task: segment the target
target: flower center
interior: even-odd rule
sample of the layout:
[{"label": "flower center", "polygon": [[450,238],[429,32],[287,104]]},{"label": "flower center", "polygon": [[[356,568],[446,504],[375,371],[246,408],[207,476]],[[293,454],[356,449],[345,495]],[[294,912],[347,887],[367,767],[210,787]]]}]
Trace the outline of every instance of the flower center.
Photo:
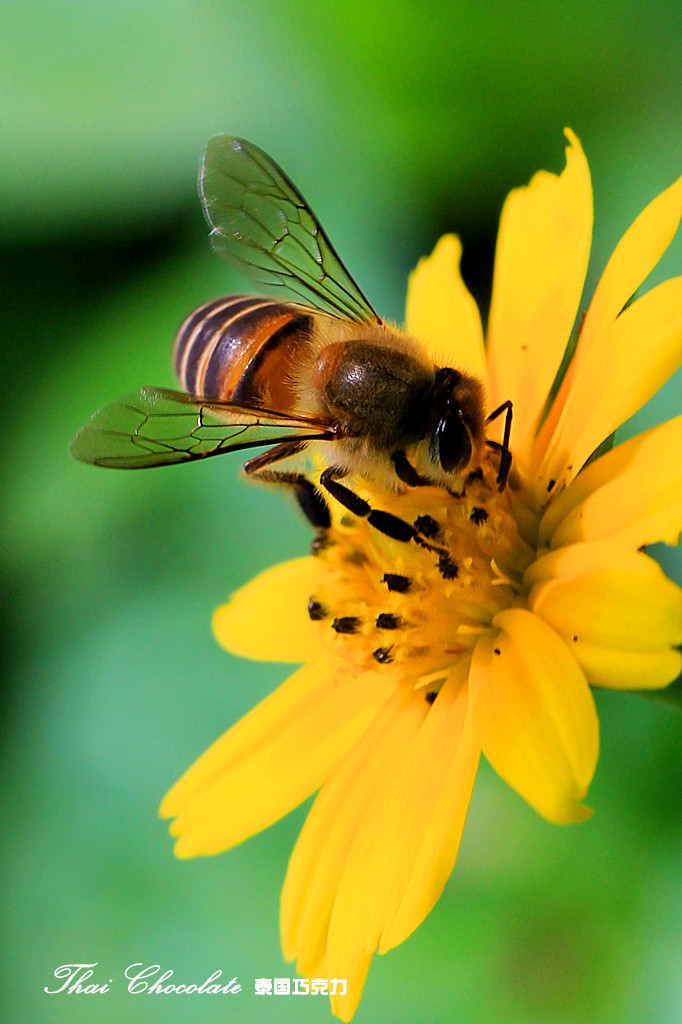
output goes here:
[{"label": "flower center", "polygon": [[317,592],[311,596],[308,609],[311,619],[318,622],[323,643],[347,665],[352,662],[358,670],[377,669],[410,677],[411,685],[435,690],[452,666],[462,658],[468,659],[480,634],[490,628],[493,616],[517,600],[523,572],[534,556],[531,549],[520,536],[512,513],[509,489],[499,494],[492,457],[468,476],[459,494],[436,487],[416,487],[399,494],[373,490],[365,481],[349,485],[372,505],[413,525],[419,539],[399,542],[337,506],[332,510],[333,525],[312,544],[324,570]]}]

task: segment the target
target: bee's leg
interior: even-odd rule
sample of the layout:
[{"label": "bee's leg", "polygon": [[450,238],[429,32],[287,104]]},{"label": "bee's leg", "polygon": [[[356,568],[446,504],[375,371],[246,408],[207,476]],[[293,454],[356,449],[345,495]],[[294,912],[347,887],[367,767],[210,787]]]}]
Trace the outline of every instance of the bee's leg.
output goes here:
[{"label": "bee's leg", "polygon": [[287,486],[293,489],[299,506],[310,524],[317,530],[327,530],[331,524],[331,519],[328,505],[310,480],[301,473],[270,471],[266,470],[257,474],[257,478],[263,482]]},{"label": "bee's leg", "polygon": [[264,482],[287,486],[293,489],[300,508],[312,526],[319,530],[326,530],[332,525],[328,506],[313,483],[302,473],[266,469],[270,465],[302,450],[306,447],[306,442],[291,441],[278,445],[245,463],[243,467],[247,475],[253,475]]},{"label": "bee's leg", "polygon": [[356,494],[349,488],[338,482],[338,478],[346,475],[347,472],[336,467],[329,467],[323,471],[320,477],[320,484],[342,505],[359,518],[366,518],[371,525],[386,535],[398,541],[407,542],[417,537],[417,532],[413,526],[393,514],[373,509],[368,502]]},{"label": "bee's leg", "polygon": [[500,453],[500,464],[497,479],[498,488],[501,492],[506,485],[512,463],[512,456],[509,447],[513,407],[511,400],[506,400],[486,418],[486,423],[492,422],[505,412],[505,425],[502,443],[489,440],[485,442],[488,447]]},{"label": "bee's leg", "polygon": [[512,461],[512,455],[508,448],[497,442],[489,440],[485,443],[491,449],[500,453],[500,462],[497,479],[498,489],[500,491],[504,490],[511,469]]},{"label": "bee's leg", "polygon": [[298,453],[306,448],[308,441],[290,440],[292,441],[286,441],[271,448],[257,456],[246,461],[243,465],[243,469],[247,475],[260,474],[265,467]]},{"label": "bee's leg", "polygon": [[391,454],[391,460],[393,463],[397,477],[404,483],[411,487],[424,486],[430,482],[418,473],[409,461],[404,451],[398,450]]},{"label": "bee's leg", "polygon": [[[447,549],[433,544],[424,537],[432,532],[416,528],[420,521],[414,526],[393,514],[372,508],[368,502],[356,494],[349,488],[338,482],[338,478],[344,476],[346,471],[331,466],[321,474],[320,483],[339,502],[352,513],[360,518],[366,518],[369,524],[380,532],[397,541],[406,542],[413,541],[438,556],[438,569],[446,580],[457,577],[458,569]],[[421,517],[430,528],[432,522],[429,517]]]},{"label": "bee's leg", "polygon": [[[422,547],[438,555],[438,568],[444,578],[451,579],[456,577],[458,570],[447,549],[433,544],[425,539],[426,530],[420,531],[417,527],[390,513],[372,508],[368,502],[356,494],[349,488],[338,482],[338,478],[346,475],[346,471],[336,467],[329,467],[321,474],[320,483],[337,501],[359,518],[366,518],[370,525],[380,532],[395,540],[407,543],[413,541]],[[431,517],[420,517],[427,521]]]}]

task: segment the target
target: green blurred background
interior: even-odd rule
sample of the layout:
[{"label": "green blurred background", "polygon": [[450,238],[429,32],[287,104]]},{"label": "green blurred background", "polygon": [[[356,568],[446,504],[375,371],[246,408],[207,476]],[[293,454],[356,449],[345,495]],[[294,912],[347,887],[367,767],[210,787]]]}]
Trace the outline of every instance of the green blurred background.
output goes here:
[{"label": "green blurred background", "polygon": [[[168,358],[175,329],[190,308],[244,284],[210,252],[194,185],[199,152],[211,133],[244,134],[274,156],[302,188],[355,276],[380,312],[401,319],[407,272],[445,230],[464,236],[466,280],[486,306],[497,220],[504,195],[539,168],[562,169],[565,124],[577,130],[591,165],[597,203],[591,287],[617,239],[645,203],[682,173],[682,45],[678,4],[625,2],[350,2],[240,0],[16,1],[0,8],[0,158],[2,350],[5,400],[2,408],[4,707],[3,1020],[42,1022],[328,1021],[326,999],[256,999],[252,978],[292,974],[280,957],[277,926],[278,893],[305,808],[232,852],[210,859],[178,863],[155,808],[167,788],[206,746],[286,675],[287,668],[232,660],[211,640],[211,609],[259,569],[307,550],[308,532],[281,496],[238,482],[238,456],[152,473],[109,473],[78,465],[67,456],[68,441],[97,406],[145,383],[173,385]],[[680,1022],[680,716],[663,705],[616,693],[598,695],[603,751],[590,796],[594,820],[571,829],[544,823],[485,767],[478,779],[458,867],[434,913],[409,941],[373,966],[357,1022]],[[126,995],[121,972],[131,962],[160,963],[180,981],[200,981],[218,968],[241,979],[246,992],[227,1001]],[[45,996],[58,964],[98,961],[113,990],[104,996]],[[680,412],[680,375],[623,432],[633,433]],[[677,238],[651,281],[681,272],[682,244]],[[678,554],[657,551],[669,574],[682,579]]]}]

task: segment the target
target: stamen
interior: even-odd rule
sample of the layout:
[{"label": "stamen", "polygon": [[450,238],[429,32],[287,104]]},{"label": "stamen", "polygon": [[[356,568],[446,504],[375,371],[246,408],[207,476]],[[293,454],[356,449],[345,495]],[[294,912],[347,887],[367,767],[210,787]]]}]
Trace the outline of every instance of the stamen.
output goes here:
[{"label": "stamen", "polygon": [[429,515],[420,515],[414,522],[414,526],[417,531],[425,537],[431,539],[436,537],[440,532],[441,528],[439,524],[434,518]]},{"label": "stamen", "polygon": [[448,674],[441,669],[422,675],[419,679],[416,685],[416,688],[422,688],[434,685],[441,685],[445,680]]},{"label": "stamen", "polygon": [[378,629],[395,630],[401,625],[401,618],[391,613],[380,613],[376,620],[376,625]]},{"label": "stamen", "polygon": [[411,589],[412,581],[407,577],[402,575],[390,573],[387,573],[382,577],[381,582],[386,584],[389,590],[400,593],[406,593]]},{"label": "stamen", "polygon": [[318,621],[324,619],[329,614],[324,605],[313,597],[310,597],[308,604],[308,612],[309,616],[312,621]]},{"label": "stamen", "polygon": [[353,634],[357,633],[361,625],[361,621],[358,617],[350,616],[336,617],[332,624],[332,629],[341,634]]},{"label": "stamen", "polygon": [[449,580],[457,578],[459,571],[457,564],[451,560],[449,555],[444,554],[439,557],[438,564],[438,568],[444,579]]},{"label": "stamen", "polygon": [[[525,542],[520,538],[510,506],[510,491],[498,492],[493,454],[468,475],[466,497],[460,500],[444,489],[429,485],[396,493],[372,490],[367,484],[356,485],[361,498],[374,510],[383,505],[382,516],[412,533],[407,540],[396,530],[381,530],[368,518],[332,512],[332,524],[328,532],[334,542],[320,546],[320,559],[325,571],[308,606],[311,619],[325,618],[322,634],[332,657],[350,658],[360,668],[393,673],[402,686],[436,694],[454,666],[470,657],[480,636],[490,633],[495,615],[509,606],[522,586],[522,574],[527,564]],[[339,639],[352,634],[353,640]]]},{"label": "stamen", "polygon": [[509,586],[517,592],[521,589],[519,584],[501,571],[496,563],[494,558],[490,558],[490,567],[496,578],[490,580],[490,586]]}]

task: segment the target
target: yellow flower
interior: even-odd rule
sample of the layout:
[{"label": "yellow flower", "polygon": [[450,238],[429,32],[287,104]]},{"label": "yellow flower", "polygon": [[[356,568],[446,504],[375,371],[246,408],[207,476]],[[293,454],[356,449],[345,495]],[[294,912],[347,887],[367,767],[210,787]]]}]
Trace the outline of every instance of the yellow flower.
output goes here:
[{"label": "yellow flower", "polygon": [[513,469],[507,489],[497,491],[493,453],[471,472],[460,495],[429,487],[390,495],[355,480],[355,489],[377,507],[420,524],[434,549],[390,539],[332,502],[332,528],[310,556],[278,566],[255,579],[215,613],[214,634],[228,650],[247,657],[304,663],[288,680],[215,743],[166,795],[160,813],[172,817],[178,857],[218,853],[266,827],[319,789],[290,862],[282,899],[281,924],[284,952],[308,978],[347,979],[347,994],[332,996],[332,1011],[347,1022],[356,1010],[372,955],[401,943],[430,912],[454,866],[481,751],[505,780],[552,823],[577,822],[591,813],[582,803],[598,759],[598,722],[590,687],[662,688],[681,672],[682,594],[642,548],[658,540],[677,543],[682,523],[682,416],[617,447],[583,467],[600,444],[650,397],[682,361],[682,277],[665,282],[623,308],[660,258],[675,233],[682,213],[682,178],[650,204],[628,230],[609,261],[582,324],[575,353],[552,404],[547,401],[576,319],[587,266],[592,226],[592,197],[588,167],[578,140],[568,131],[567,164],[561,176],[542,172],[505,202],[499,235],[487,346],[476,306],[459,275],[460,242],[447,235],[413,273],[409,284],[406,325],[440,364],[468,369],[485,382],[490,409],[513,400]]}]

